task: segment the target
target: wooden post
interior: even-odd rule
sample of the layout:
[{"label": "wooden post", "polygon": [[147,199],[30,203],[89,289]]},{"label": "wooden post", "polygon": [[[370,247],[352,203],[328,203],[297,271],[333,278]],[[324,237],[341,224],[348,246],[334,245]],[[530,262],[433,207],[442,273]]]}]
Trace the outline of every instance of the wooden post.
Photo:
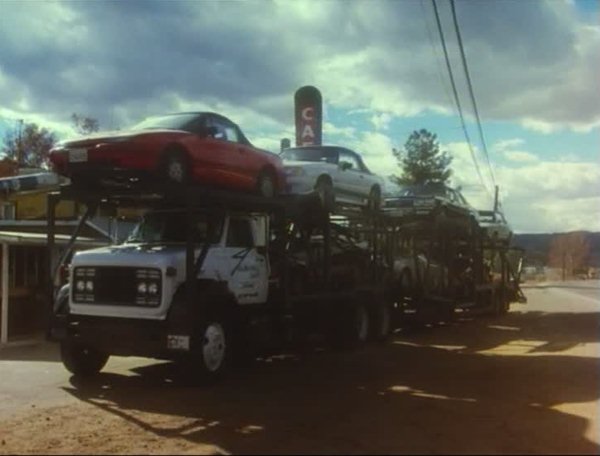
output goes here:
[{"label": "wooden post", "polygon": [[494,223],[496,220],[496,212],[498,211],[499,201],[499,187],[497,184],[495,187],[494,201],[493,218]]},{"label": "wooden post", "polygon": [[8,341],[8,331],[9,287],[9,245],[6,243],[2,243],[2,259],[1,282],[1,307],[2,305],[1,315],[0,344],[6,344]]}]

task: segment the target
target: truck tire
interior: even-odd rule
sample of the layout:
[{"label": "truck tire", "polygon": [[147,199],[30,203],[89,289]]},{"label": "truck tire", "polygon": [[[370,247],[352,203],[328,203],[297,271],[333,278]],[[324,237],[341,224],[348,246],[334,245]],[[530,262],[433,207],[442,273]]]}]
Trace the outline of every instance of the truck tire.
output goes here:
[{"label": "truck tire", "polygon": [[510,304],[507,300],[502,299],[502,294],[500,293],[495,293],[494,296],[494,314],[498,316],[506,315],[507,314],[509,310]]},{"label": "truck tire", "polygon": [[77,377],[90,377],[98,373],[106,364],[110,356],[91,347],[84,346],[69,340],[61,341],[60,348],[61,360],[67,370]]},{"label": "truck tire", "polygon": [[230,321],[220,312],[205,318],[196,331],[195,344],[192,348],[191,359],[188,360],[189,370],[195,383],[206,384],[215,383],[223,379],[231,364],[233,357],[233,334],[231,327]]},{"label": "truck tire", "polygon": [[369,334],[371,339],[377,342],[385,342],[391,333],[392,329],[392,313],[390,305],[383,300],[372,308],[370,314],[370,325]]},{"label": "truck tire", "polygon": [[357,302],[341,306],[336,313],[335,320],[333,323],[330,334],[331,343],[335,348],[344,349],[356,349],[363,345],[368,341],[370,329],[370,316],[367,308],[365,304],[361,302]]}]

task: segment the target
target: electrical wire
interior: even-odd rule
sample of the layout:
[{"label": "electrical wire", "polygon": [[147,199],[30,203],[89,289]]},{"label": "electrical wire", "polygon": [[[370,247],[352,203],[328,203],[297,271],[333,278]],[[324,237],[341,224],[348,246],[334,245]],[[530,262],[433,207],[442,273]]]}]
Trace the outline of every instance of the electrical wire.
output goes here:
[{"label": "electrical wire", "polygon": [[[438,78],[441,86],[443,87],[444,94],[449,105],[452,105],[452,98],[447,84],[445,79],[443,75],[442,66],[440,60],[441,58],[439,54],[438,49],[435,45],[432,32],[427,19],[427,13],[425,9],[425,0],[421,0],[419,1],[421,8],[421,10],[427,33],[433,56],[435,60]],[[459,115],[458,113],[455,109],[455,114]]]},{"label": "electrical wire", "polygon": [[484,136],[478,109],[469,72],[458,22],[456,12],[454,0],[450,0],[451,10],[459,48],[460,49],[462,65],[466,76],[467,84],[476,119],[479,134],[483,149],[489,169],[493,184],[496,185],[496,183],[487,148]]},{"label": "electrical wire", "polygon": [[486,192],[490,193],[488,188],[485,184],[469,135],[466,126],[463,113],[454,78],[446,44],[439,16],[436,0],[432,0],[433,7],[437,26],[445,58],[446,65],[448,72],[451,84],[455,102],[461,122],[462,127],[475,168],[480,181]]}]

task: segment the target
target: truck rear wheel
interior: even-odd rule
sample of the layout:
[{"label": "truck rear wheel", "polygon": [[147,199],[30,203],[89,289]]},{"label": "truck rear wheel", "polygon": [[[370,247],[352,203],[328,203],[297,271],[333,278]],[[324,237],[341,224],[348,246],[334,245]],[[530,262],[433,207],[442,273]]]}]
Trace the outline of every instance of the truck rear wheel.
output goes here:
[{"label": "truck rear wheel", "polygon": [[505,315],[509,312],[510,304],[502,294],[503,293],[496,292],[493,297],[494,305],[494,309],[493,313],[498,316]]},{"label": "truck rear wheel", "polygon": [[66,369],[74,375],[81,377],[90,377],[98,373],[106,364],[110,356],[93,348],[78,344],[68,340],[61,342],[60,347],[61,359]]},{"label": "truck rear wheel", "polygon": [[386,302],[382,301],[373,307],[370,317],[370,338],[378,342],[383,342],[387,340],[391,332],[392,328],[391,308]]},{"label": "truck rear wheel", "polygon": [[365,344],[369,338],[370,328],[370,315],[364,303],[358,302],[340,308],[333,323],[333,327],[330,335],[332,344],[335,348],[348,349],[352,349],[357,348]]}]

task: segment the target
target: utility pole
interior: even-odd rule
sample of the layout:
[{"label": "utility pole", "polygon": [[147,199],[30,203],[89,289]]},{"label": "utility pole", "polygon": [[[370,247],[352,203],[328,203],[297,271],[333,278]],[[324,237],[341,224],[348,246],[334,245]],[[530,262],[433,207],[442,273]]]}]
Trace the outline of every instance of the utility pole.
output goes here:
[{"label": "utility pole", "polygon": [[499,204],[499,187],[497,184],[495,187],[494,201],[493,214],[493,220],[495,223],[496,219],[496,214],[498,210]]},{"label": "utility pole", "polygon": [[17,161],[17,170],[21,167],[22,161],[23,150],[22,143],[22,137],[23,123],[24,123],[23,119],[19,119],[18,121],[19,125],[18,132],[18,145],[16,161]]}]

